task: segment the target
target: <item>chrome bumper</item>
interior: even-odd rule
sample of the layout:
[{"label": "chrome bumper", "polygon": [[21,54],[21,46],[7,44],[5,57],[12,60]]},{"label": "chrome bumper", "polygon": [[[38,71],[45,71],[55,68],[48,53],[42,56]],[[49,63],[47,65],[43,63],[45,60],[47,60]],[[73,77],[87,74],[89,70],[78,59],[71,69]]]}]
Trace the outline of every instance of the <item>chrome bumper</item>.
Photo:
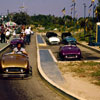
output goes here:
[{"label": "chrome bumper", "polygon": [[8,74],[2,73],[4,74],[0,74],[0,78],[26,78],[32,76],[32,73],[24,74]]}]

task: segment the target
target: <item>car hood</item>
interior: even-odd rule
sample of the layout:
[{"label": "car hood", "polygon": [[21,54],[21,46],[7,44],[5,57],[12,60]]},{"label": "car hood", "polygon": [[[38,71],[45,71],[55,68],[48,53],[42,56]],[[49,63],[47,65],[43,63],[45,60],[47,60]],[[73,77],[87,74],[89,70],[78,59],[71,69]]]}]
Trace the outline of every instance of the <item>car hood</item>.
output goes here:
[{"label": "car hood", "polygon": [[61,48],[60,51],[61,53],[66,54],[71,54],[69,53],[75,54],[80,53],[80,49],[76,46],[65,46]]},{"label": "car hood", "polygon": [[27,68],[28,60],[28,58],[19,54],[20,55],[16,54],[18,55],[14,54],[16,55],[7,55],[2,57],[1,62],[2,68],[16,67],[23,68]]},{"label": "car hood", "polygon": [[50,37],[49,40],[50,42],[55,41],[61,42],[59,41],[61,40],[57,37]]}]

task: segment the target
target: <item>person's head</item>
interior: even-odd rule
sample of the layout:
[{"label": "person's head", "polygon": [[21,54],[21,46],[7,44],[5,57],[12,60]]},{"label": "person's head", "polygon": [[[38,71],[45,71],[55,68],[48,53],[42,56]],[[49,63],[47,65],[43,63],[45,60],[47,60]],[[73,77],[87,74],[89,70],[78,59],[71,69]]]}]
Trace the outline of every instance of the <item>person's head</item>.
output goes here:
[{"label": "person's head", "polygon": [[9,31],[9,29],[6,30]]},{"label": "person's head", "polygon": [[20,42],[17,43],[17,48],[21,48],[22,47],[22,43]]}]

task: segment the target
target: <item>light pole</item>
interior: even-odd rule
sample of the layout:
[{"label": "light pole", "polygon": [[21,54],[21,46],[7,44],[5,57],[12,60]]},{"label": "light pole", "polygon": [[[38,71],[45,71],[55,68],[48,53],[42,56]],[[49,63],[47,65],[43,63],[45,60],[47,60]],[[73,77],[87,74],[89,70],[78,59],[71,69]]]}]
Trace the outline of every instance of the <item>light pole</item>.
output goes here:
[{"label": "light pole", "polygon": [[84,5],[84,38],[85,40],[86,29],[85,31],[86,26],[85,22],[86,14],[86,3],[82,4]]},{"label": "light pole", "polygon": [[63,10],[62,8],[62,12],[64,15],[63,14],[64,22],[64,30],[65,32],[65,28],[66,20],[65,15],[66,13],[65,6]]},{"label": "light pole", "polygon": [[95,0],[93,0],[91,1],[93,8],[93,20],[94,18],[94,4]]},{"label": "light pole", "polygon": [[74,32],[75,30],[75,7],[76,5],[75,0],[72,0],[73,5],[72,3],[73,7],[73,15],[74,27]]},{"label": "light pole", "polygon": [[72,16],[72,12],[73,8],[71,8],[71,18]]},{"label": "light pole", "polygon": [[75,18],[75,7],[76,5],[75,0],[72,0],[73,4],[73,10],[74,10],[73,14],[73,18]]},{"label": "light pole", "polygon": [[[94,27],[94,23],[95,23],[94,19],[94,15],[95,7],[95,3],[94,5],[95,0],[92,0],[91,2],[93,7],[93,32],[96,32],[94,30],[95,30]],[[94,33],[94,37],[96,37],[96,34]]]}]

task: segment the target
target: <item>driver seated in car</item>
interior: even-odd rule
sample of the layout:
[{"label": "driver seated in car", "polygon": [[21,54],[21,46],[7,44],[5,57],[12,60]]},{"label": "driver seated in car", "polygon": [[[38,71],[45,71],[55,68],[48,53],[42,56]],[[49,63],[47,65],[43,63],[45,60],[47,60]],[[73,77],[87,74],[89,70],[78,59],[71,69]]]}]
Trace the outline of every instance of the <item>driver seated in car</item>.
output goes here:
[{"label": "driver seated in car", "polygon": [[19,43],[21,42],[17,43],[17,47],[14,48],[12,53],[17,54],[26,54],[27,56],[27,53],[25,49],[23,48],[21,43]]}]

